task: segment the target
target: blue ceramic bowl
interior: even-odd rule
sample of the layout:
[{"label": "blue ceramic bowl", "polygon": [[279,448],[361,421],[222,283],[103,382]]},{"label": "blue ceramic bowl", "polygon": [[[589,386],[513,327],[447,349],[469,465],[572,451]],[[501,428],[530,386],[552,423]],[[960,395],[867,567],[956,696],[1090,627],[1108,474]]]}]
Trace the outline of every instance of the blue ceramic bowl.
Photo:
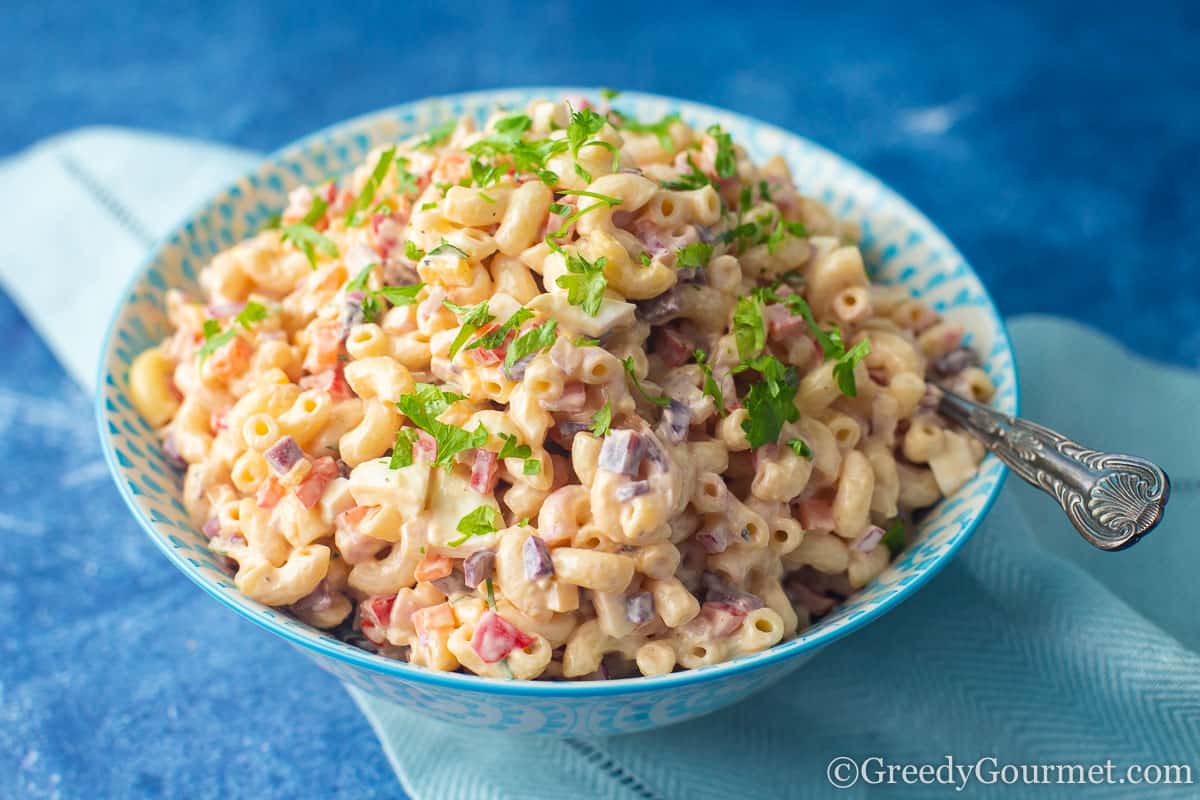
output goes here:
[{"label": "blue ceramic bowl", "polygon": [[[409,103],[338,124],[286,147],[187,217],[159,245],[132,282],[108,329],[99,370],[96,416],[105,454],[117,485],[137,521],[168,558],[207,593],[242,616],[293,643],[325,669],[353,686],[440,720],[513,733],[580,735],[610,735],[664,726],[719,709],[788,676],[825,645],[878,618],[913,593],[951,558],[984,516],[1001,488],[1006,469],[989,454],[975,478],[924,518],[914,543],[895,563],[847,603],[796,638],[764,652],[714,666],[659,677],[593,682],[514,682],[438,672],[373,655],[243,596],[207,549],[205,537],[190,524],[180,499],[181,476],[166,463],[150,426],[140,418],[129,399],[128,372],[133,357],[168,333],[163,294],[171,286],[194,288],[198,272],[213,255],[249,235],[285,206],[288,189],[352,170],[374,146],[426,130],[463,113],[481,120],[498,105],[518,107],[535,97],[594,96],[594,91],[548,87],[478,92]],[[800,190],[823,200],[835,214],[861,224],[863,246],[876,280],[903,286],[969,331],[969,343],[985,357],[985,367],[997,389],[995,407],[1012,415],[1018,411],[1018,386],[1009,338],[991,298],[964,259],[930,221],[876,179],[821,147],[770,125],[705,105],[631,92],[620,97],[616,106],[648,121],[676,111],[692,126],[721,125],[759,161],[778,153],[788,159]]]}]

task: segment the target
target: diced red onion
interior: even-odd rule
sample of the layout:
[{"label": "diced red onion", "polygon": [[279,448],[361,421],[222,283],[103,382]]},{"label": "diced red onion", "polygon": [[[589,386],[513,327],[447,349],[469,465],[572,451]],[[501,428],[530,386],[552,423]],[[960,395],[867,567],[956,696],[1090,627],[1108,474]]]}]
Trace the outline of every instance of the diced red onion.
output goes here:
[{"label": "diced red onion", "polygon": [[449,597],[459,594],[466,593],[468,587],[465,582],[463,575],[457,571],[453,571],[448,575],[431,581],[432,585],[445,595]]},{"label": "diced red onion", "polygon": [[618,502],[627,502],[636,497],[647,494],[650,490],[650,486],[648,480],[639,480],[626,483],[618,487],[615,491],[615,497]]},{"label": "diced red onion", "polygon": [[510,366],[505,366],[504,371],[509,380],[518,381],[522,380],[528,367],[537,354],[531,353],[517,360]]},{"label": "diced red onion", "polygon": [[498,463],[497,454],[479,447],[476,452],[469,483],[471,489],[482,495],[489,495],[494,491],[497,481]]},{"label": "diced red onion", "polygon": [[669,328],[657,328],[654,334],[654,352],[667,368],[674,368],[687,362],[695,349],[680,333]]},{"label": "diced red onion", "polygon": [[785,585],[785,591],[791,600],[807,609],[813,617],[817,617],[825,615],[833,608],[836,603],[834,599],[819,593],[798,579],[789,579]]},{"label": "diced red onion", "polygon": [[698,619],[702,625],[707,627],[710,636],[720,638],[728,636],[739,629],[748,612],[730,603],[709,601],[703,604]]},{"label": "diced red onion", "polygon": [[617,429],[611,431],[605,439],[601,449],[598,461],[599,468],[612,472],[633,476],[636,475],[646,451],[645,438],[630,429]]},{"label": "diced red onion", "polygon": [[684,441],[687,437],[692,418],[692,412],[686,405],[673,398],[669,405],[664,409],[658,432],[668,441],[677,444]]},{"label": "diced red onion", "polygon": [[168,435],[165,439],[162,446],[164,457],[171,466],[177,469],[186,469],[187,464],[179,452],[176,444],[173,435]]},{"label": "diced red onion", "polygon": [[542,406],[547,410],[568,413],[576,413],[582,411],[587,403],[586,386],[580,381],[571,381],[564,384],[562,394],[559,398],[552,400],[542,400]]},{"label": "diced red onion", "polygon": [[281,476],[286,475],[303,456],[303,452],[292,436],[286,435],[264,452],[264,457],[275,473]]},{"label": "diced red onion", "polygon": [[213,539],[220,534],[220,523],[218,518],[214,517],[207,520],[204,524],[201,530],[209,539]]},{"label": "diced red onion", "polygon": [[301,613],[319,613],[329,610],[335,602],[335,594],[331,589],[326,579],[322,579],[311,593],[292,604],[292,610]]},{"label": "diced red onion", "polygon": [[932,366],[935,373],[942,377],[951,377],[960,373],[968,367],[978,366],[980,362],[978,355],[968,348],[960,347],[944,354],[935,360]]},{"label": "diced red onion", "polygon": [[736,589],[716,573],[706,572],[701,576],[701,586],[706,590],[705,599],[705,604],[714,603],[726,604],[738,609],[744,614],[763,607],[764,603],[758,596]]},{"label": "diced red onion", "polygon": [[628,597],[626,601],[626,618],[635,625],[641,625],[649,621],[654,616],[654,598],[650,592],[640,592]]},{"label": "diced red onion", "polygon": [[491,549],[485,549],[474,552],[463,561],[463,578],[466,586],[473,589],[484,583],[493,574],[496,557],[495,551]]},{"label": "diced red onion", "polygon": [[212,305],[207,306],[209,315],[218,319],[226,319],[234,316],[241,312],[246,306],[246,302],[230,302]]},{"label": "diced red onion", "polygon": [[554,574],[554,567],[546,543],[540,536],[532,535],[525,540],[522,553],[525,577],[529,580],[534,580]]},{"label": "diced red onion", "polygon": [[636,317],[652,325],[660,325],[675,319],[682,315],[683,311],[677,288],[674,288],[656,297],[637,304]]},{"label": "diced red onion", "polygon": [[724,527],[719,527],[697,533],[694,538],[708,554],[717,554],[725,551],[728,547],[728,541],[730,533],[728,529]]},{"label": "diced red onion", "polygon": [[884,529],[878,526],[871,525],[852,545],[852,548],[859,552],[868,553],[873,551],[880,543],[885,533]]}]

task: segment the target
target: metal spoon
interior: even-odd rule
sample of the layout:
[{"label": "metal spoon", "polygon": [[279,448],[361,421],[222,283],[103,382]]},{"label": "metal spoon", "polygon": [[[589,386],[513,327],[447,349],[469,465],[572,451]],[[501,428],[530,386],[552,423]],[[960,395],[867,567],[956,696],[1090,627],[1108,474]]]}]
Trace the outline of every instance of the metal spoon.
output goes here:
[{"label": "metal spoon", "polygon": [[977,439],[1024,480],[1055,497],[1078,532],[1092,545],[1105,551],[1117,551],[1133,545],[1161,521],[1170,492],[1170,479],[1161,467],[1143,458],[1088,449],[1058,433],[1036,424],[999,413],[940,387],[933,387],[939,396],[937,410],[942,416],[956,423]]}]

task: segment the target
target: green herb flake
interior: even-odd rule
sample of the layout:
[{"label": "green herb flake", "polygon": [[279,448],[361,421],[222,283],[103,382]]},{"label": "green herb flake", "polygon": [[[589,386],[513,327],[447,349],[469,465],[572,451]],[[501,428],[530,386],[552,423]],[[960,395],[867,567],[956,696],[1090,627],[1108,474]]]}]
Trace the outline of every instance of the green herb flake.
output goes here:
[{"label": "green herb flake", "polygon": [[602,304],[607,283],[604,273],[604,268],[607,262],[605,257],[601,257],[594,262],[590,262],[578,254],[572,252],[565,255],[567,274],[557,277],[556,284],[560,287],[568,290],[568,303],[581,307],[584,312],[594,317],[598,314]]},{"label": "green herb flake", "polygon": [[893,555],[897,554],[903,550],[907,544],[907,536],[906,525],[902,519],[897,518],[890,524],[880,542],[886,546]]},{"label": "green herb flake", "polygon": [[713,399],[715,407],[720,415],[724,416],[728,413],[726,407],[722,390],[715,380],[710,363],[708,363],[707,356],[703,350],[697,349],[693,355],[704,376],[702,391]]},{"label": "green herb flake", "polygon": [[632,356],[628,356],[621,361],[628,376],[632,381],[637,392],[647,401],[658,406],[665,407],[671,404],[671,398],[664,396],[655,396],[648,393],[643,386],[636,373],[636,367]]},{"label": "green herb flake", "polygon": [[592,422],[591,431],[592,435],[601,438],[606,436],[611,426],[612,417],[611,406],[611,402],[607,401],[592,417]]},{"label": "green herb flake", "polygon": [[537,353],[552,346],[557,338],[557,321],[549,320],[519,336],[508,348],[504,362],[505,373],[511,375],[511,370],[516,363],[527,357]]},{"label": "green herb flake", "polygon": [[425,251],[417,247],[415,243],[410,240],[405,240],[404,253],[406,258],[415,262],[419,261],[425,257]]},{"label": "green herb flake", "polygon": [[446,142],[454,132],[457,126],[457,120],[449,120],[430,130],[425,137],[415,145],[416,149],[423,150],[430,150]]},{"label": "green herb flake", "polygon": [[684,268],[696,267],[702,268],[707,265],[713,250],[712,245],[701,241],[697,241],[677,250],[677,267]]},{"label": "green herb flake", "polygon": [[453,359],[470,337],[484,325],[495,319],[489,312],[487,300],[473,306],[465,307],[444,300],[442,304],[460,317],[460,329],[449,350],[449,358]]},{"label": "green herb flake", "polygon": [[368,178],[359,194],[350,205],[345,215],[346,225],[353,227],[362,223],[358,215],[369,207],[379,186],[386,177],[388,171],[391,167],[396,153],[396,146],[393,145],[381,154],[371,174]]},{"label": "green herb flake", "polygon": [[754,448],[776,443],[784,424],[799,420],[799,412],[794,403],[799,381],[799,377],[795,367],[784,364],[771,355],[764,355],[738,366],[737,371],[748,369],[756,371],[762,376],[762,380],[753,383],[744,401],[749,417],[741,424],[750,445]]},{"label": "green herb flake", "polygon": [[736,162],[731,135],[723,131],[719,125],[712,125],[706,131],[715,141],[718,148],[714,166],[718,175],[723,178],[733,177],[736,173]]},{"label": "green herb flake", "polygon": [[787,444],[797,456],[811,461],[814,457],[812,450],[804,440],[799,438],[792,438],[788,440]]},{"label": "green herb flake", "polygon": [[854,371],[855,367],[870,353],[870,344],[868,339],[864,338],[844,353],[835,363],[833,369],[833,374],[840,391],[846,396],[855,397],[857,393]]},{"label": "green herb flake", "polygon": [[219,321],[211,319],[205,320],[202,326],[202,330],[205,340],[198,352],[199,363],[203,364],[204,360],[209,356],[231,341],[236,335],[236,326],[249,331],[252,324],[263,320],[269,315],[265,306],[255,301],[251,301],[233,318],[233,324],[222,333]]},{"label": "green herb flake", "polygon": [[481,505],[462,517],[455,528],[462,536],[446,544],[451,547],[457,547],[473,537],[487,535],[498,530],[498,526],[502,523],[499,512],[491,505]]},{"label": "green herb flake", "polygon": [[417,384],[415,393],[400,396],[397,405],[398,409],[417,426],[434,437],[437,444],[437,453],[433,465],[444,467],[448,472],[453,466],[455,456],[465,450],[481,447],[487,442],[488,433],[482,425],[468,431],[436,419],[452,403],[464,398],[459,395],[446,392],[431,384]]},{"label": "green herb flake", "polygon": [[389,468],[394,470],[413,465],[413,448],[418,438],[417,430],[413,428],[401,428],[396,433],[392,454],[389,463]]}]

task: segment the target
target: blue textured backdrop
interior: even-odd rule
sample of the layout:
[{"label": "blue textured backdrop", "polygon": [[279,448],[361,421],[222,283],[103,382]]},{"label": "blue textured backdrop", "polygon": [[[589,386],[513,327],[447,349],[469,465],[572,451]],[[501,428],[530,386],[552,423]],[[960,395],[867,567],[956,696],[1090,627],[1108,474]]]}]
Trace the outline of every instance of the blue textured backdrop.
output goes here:
[{"label": "blue textured backdrop", "polygon": [[[923,4],[861,3],[848,8],[692,3],[682,13],[663,3],[553,4],[491,3],[487,13],[439,6],[358,3],[354,14],[290,3],[212,2],[169,12],[120,1],[89,9],[78,3],[39,2],[5,10],[0,28],[0,71],[7,79],[0,114],[0,156],[67,128],[94,123],[133,125],[267,149],[340,118],[425,95],[493,86],[545,83],[608,85],[690,97],[772,121],[819,141],[873,171],[924,210],[960,247],[989,284],[1003,312],[1044,311],[1074,317],[1114,334],[1140,352],[1193,366],[1200,363],[1200,5],[1139,3],[1137,9],[1088,3]],[[98,462],[88,405],[9,300],[1,295],[0,458],[10,465],[0,489],[0,796],[395,796],[399,791],[369,730],[336,683],[266,634],[236,620],[183,581],[133,526]]]}]

